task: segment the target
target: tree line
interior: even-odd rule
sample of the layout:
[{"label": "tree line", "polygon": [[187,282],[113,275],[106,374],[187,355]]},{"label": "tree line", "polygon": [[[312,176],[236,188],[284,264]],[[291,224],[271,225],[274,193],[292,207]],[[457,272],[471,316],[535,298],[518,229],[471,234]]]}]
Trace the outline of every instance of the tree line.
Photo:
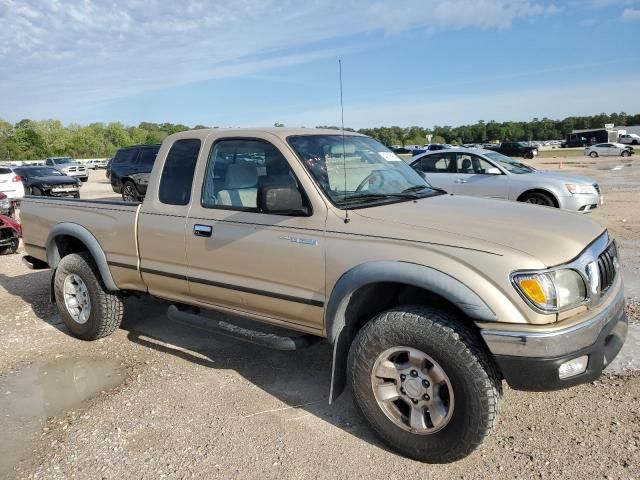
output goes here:
[{"label": "tree line", "polygon": [[[183,124],[142,122],[137,126],[126,126],[120,122],[102,123],[93,123],[83,126],[76,124],[64,125],[58,120],[45,120],[37,121],[25,119],[14,124],[0,119],[0,161],[23,160],[37,160],[52,156],[70,156],[76,158],[99,158],[112,156],[117,149],[127,145],[160,143],[168,135],[192,128]],[[454,144],[509,140],[541,140],[562,139],[574,129],[601,128],[607,123],[618,125],[640,125],[640,114],[630,115],[623,112],[579,117],[568,117],[562,120],[542,119],[535,118],[529,122],[512,122],[480,121],[474,124],[458,126],[437,126],[426,128],[418,126],[402,127],[397,126],[360,129],[356,131],[371,136],[387,146],[399,145],[426,144],[430,135],[432,143],[449,143]],[[194,129],[207,128],[203,125],[195,125]],[[279,123],[274,126],[285,126]],[[323,128],[339,128],[333,126]]]}]

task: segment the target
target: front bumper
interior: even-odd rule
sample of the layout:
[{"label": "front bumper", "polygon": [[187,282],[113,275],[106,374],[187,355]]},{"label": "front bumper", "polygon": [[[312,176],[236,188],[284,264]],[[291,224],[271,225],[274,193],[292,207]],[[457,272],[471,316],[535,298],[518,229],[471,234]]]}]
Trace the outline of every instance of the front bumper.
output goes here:
[{"label": "front bumper", "polygon": [[[624,292],[619,278],[620,284],[616,290],[613,298],[608,301],[606,307],[599,310],[592,316],[577,324],[564,328],[542,331],[512,331],[488,329],[481,329],[481,334],[508,384],[514,389],[532,391],[544,391],[557,390],[592,381],[600,376],[603,370],[618,354],[626,338],[628,326],[628,322],[625,312]],[[585,355],[589,357],[585,372],[561,380],[558,368],[564,363]]]},{"label": "front bumper", "polygon": [[576,212],[587,213],[597,208],[603,204],[603,196],[596,194],[581,194],[577,195],[574,195],[558,198],[559,208]]}]

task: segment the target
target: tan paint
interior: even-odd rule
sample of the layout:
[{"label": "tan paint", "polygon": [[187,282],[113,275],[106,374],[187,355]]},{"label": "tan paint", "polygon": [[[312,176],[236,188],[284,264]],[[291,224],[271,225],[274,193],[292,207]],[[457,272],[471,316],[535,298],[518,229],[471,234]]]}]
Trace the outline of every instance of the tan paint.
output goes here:
[{"label": "tan paint", "polygon": [[[519,296],[509,282],[509,274],[515,270],[538,269],[569,262],[604,231],[603,227],[581,215],[546,208],[472,198],[443,196],[349,211],[350,222],[345,223],[345,212],[333,206],[310,177],[286,142],[286,136],[338,132],[310,129],[205,129],[178,133],[167,138],[160,149],[151,177],[145,201],[139,209],[123,206],[104,209],[89,203],[26,199],[23,208],[25,242],[43,246],[50,229],[58,222],[70,221],[84,226],[98,239],[109,260],[139,266],[143,273],[116,267],[111,269],[116,284],[123,289],[146,291],[161,298],[214,308],[309,332],[320,332],[323,327],[324,308],[243,291],[249,289],[326,303],[335,284],[346,271],[365,262],[384,260],[404,261],[429,266],[460,280],[480,296],[495,313],[499,323],[520,324],[524,329],[556,322],[557,316],[535,313]],[[209,152],[217,139],[235,137],[263,139],[277,146],[289,162],[312,206],[313,214],[308,217],[288,217],[201,207],[200,196]],[[190,206],[163,205],[158,198],[159,180],[168,150],[175,140],[198,137],[202,143],[193,184]],[[195,237],[192,232],[195,223],[213,226],[212,238]],[[576,321],[585,316],[584,309],[576,309],[570,318],[563,314],[563,323]],[[42,251],[27,248],[28,253],[42,259]],[[187,276],[217,285],[186,281]],[[149,274],[148,269],[161,271],[164,275]],[[242,288],[220,288],[219,283]],[[306,244],[294,241],[300,239],[310,242]]]}]

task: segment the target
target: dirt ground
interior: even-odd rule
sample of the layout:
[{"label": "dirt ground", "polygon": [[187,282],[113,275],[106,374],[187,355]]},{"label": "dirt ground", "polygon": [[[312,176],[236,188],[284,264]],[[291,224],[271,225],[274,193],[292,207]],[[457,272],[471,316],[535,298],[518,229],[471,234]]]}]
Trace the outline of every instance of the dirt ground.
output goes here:
[{"label": "dirt ground", "polygon": [[[49,273],[29,270],[20,262],[20,255],[0,257],[0,478],[68,478],[433,478],[444,479],[587,478],[640,479],[640,379],[636,351],[628,350],[624,361],[594,383],[559,392],[543,393],[516,392],[505,386],[503,409],[498,426],[479,450],[464,460],[448,465],[426,465],[398,456],[383,445],[359,417],[348,392],[330,407],[327,402],[331,350],[325,342],[297,352],[277,352],[219,337],[207,330],[167,319],[165,302],[144,298],[128,298],[125,322],[115,334],[98,342],[87,343],[69,336],[48,296]],[[589,216],[607,226],[619,242],[633,328],[640,322],[640,207],[640,160],[564,159],[560,170],[590,176],[601,184],[606,203]],[[113,197],[101,169],[82,188],[83,198]],[[530,162],[539,169],[558,170],[560,159],[546,158]]]}]

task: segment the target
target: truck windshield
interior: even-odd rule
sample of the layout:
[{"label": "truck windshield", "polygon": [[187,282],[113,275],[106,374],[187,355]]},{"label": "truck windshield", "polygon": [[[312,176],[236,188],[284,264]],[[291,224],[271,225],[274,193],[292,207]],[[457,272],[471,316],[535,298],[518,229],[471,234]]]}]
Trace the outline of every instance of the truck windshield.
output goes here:
[{"label": "truck windshield", "polygon": [[335,134],[337,135],[304,135],[288,137],[287,141],[318,184],[334,204],[340,208],[352,208],[373,203],[408,200],[441,194],[442,192],[429,186],[419,174],[387,148],[372,138],[361,136]]},{"label": "truck windshield", "polygon": [[509,157],[504,155],[497,152],[485,152],[483,155],[497,163],[503,168],[511,173],[516,174],[523,174],[528,173],[535,172],[534,168],[524,164],[516,161]]},{"label": "truck windshield", "polygon": [[66,157],[64,158],[58,158],[54,159],[54,162],[57,164],[63,164],[74,163],[74,161],[72,158]]}]

